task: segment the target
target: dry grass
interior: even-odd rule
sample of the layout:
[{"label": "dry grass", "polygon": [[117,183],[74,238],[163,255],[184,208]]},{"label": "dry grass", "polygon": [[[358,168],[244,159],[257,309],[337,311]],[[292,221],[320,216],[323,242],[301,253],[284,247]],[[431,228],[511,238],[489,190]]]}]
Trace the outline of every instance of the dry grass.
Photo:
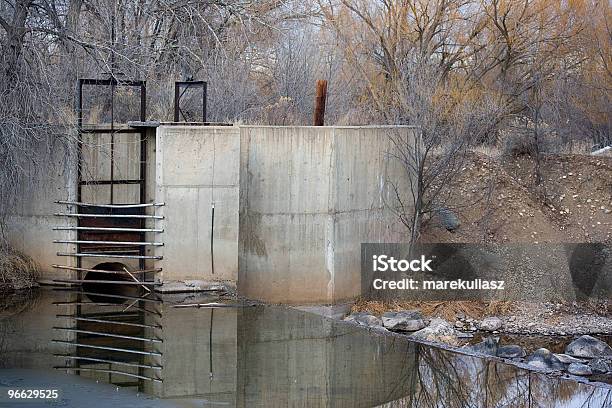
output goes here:
[{"label": "dry grass", "polygon": [[36,286],[36,281],[39,276],[39,269],[37,264],[29,257],[5,246],[0,246],[0,291],[9,291],[25,289]]},{"label": "dry grass", "polygon": [[385,311],[413,310],[418,309],[426,316],[431,317],[438,317],[450,321],[456,320],[459,313],[476,319],[480,319],[485,316],[502,315],[507,313],[512,310],[514,306],[513,302],[497,301],[483,302],[485,301],[394,301],[387,303],[379,301],[370,301],[361,299],[353,305],[351,312],[367,312],[380,317]]}]

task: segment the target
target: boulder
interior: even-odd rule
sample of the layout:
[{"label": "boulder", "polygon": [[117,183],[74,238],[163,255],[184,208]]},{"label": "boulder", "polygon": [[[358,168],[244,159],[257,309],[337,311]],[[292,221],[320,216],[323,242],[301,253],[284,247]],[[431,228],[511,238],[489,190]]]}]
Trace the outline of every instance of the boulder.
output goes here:
[{"label": "boulder", "polygon": [[567,371],[571,374],[581,376],[585,376],[592,375],[592,372],[593,373],[591,369],[588,365],[581,363],[572,363],[568,365]]},{"label": "boulder", "polygon": [[480,324],[480,328],[481,330],[490,331],[495,331],[501,328],[503,324],[502,320],[500,318],[496,317],[488,317],[484,319],[483,319],[481,323]]},{"label": "boulder", "polygon": [[435,216],[437,216],[442,226],[449,231],[454,231],[460,226],[460,222],[456,214],[448,208],[442,207],[435,210]]},{"label": "boulder", "polygon": [[420,340],[442,343],[456,346],[460,343],[456,331],[451,324],[442,319],[435,318],[430,321],[428,326],[411,334],[410,337]]},{"label": "boulder", "polygon": [[583,357],[590,358],[612,356],[612,348],[606,343],[594,337],[587,335],[583,335],[569,344],[565,349],[565,353],[575,357]]},{"label": "boulder", "polygon": [[382,323],[381,319],[377,317],[366,312],[356,312],[344,318],[343,320],[357,324],[363,326],[378,328],[382,328]]},{"label": "boulder", "polygon": [[525,350],[521,347],[517,345],[507,345],[505,346],[498,347],[497,356],[503,358],[521,358],[526,356]]},{"label": "boulder", "polygon": [[596,358],[591,360],[588,364],[593,373],[600,374],[612,373],[612,360],[604,358]]},{"label": "boulder", "polygon": [[427,326],[427,322],[423,317],[420,311],[416,310],[410,311],[385,312],[382,317],[382,325],[389,330],[396,331],[416,331],[422,329]]},{"label": "boulder", "polygon": [[565,368],[565,365],[552,353],[548,349],[544,348],[540,348],[527,357],[526,361],[528,365],[532,366],[532,367],[544,370],[561,370]]},{"label": "boulder", "polygon": [[477,353],[494,356],[498,355],[497,354],[499,342],[499,337],[495,337],[491,336],[480,342],[476,344],[467,346],[465,348],[470,351]]},{"label": "boulder", "polygon": [[566,354],[558,354],[554,354],[562,363],[566,364],[579,363],[585,363],[587,360],[577,358],[570,356]]}]

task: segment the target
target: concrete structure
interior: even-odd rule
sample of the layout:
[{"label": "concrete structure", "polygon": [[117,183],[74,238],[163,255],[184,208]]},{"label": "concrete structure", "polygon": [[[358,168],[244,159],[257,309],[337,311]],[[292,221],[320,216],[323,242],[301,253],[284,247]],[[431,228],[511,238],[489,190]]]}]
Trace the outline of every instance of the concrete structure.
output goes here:
[{"label": "concrete structure", "polygon": [[[238,255],[240,148],[240,134],[238,126],[160,126],[156,131],[155,202],[166,204],[157,212],[166,218],[157,225],[163,225],[164,232],[159,237],[166,245],[155,249],[155,254],[165,257],[154,265],[163,269],[160,277],[165,281],[183,281],[197,288],[201,285],[201,281],[224,281],[235,287],[238,275]],[[211,231],[214,236],[212,254],[211,249]],[[213,227],[212,207],[213,202],[215,206]],[[212,265],[214,260],[214,274]]]},{"label": "concrete structure", "polygon": [[403,171],[388,158],[391,148],[389,132],[405,132],[407,137],[411,137],[413,129],[397,127],[281,127],[241,126],[241,190],[240,213],[239,292],[247,297],[278,303],[335,303],[349,300],[360,294],[360,243],[365,242],[402,242],[402,237],[397,218],[386,209],[384,195],[389,193],[384,184],[388,181],[401,182]]},{"label": "concrete structure", "polygon": [[[164,246],[147,247],[146,254],[164,258],[146,261],[146,268],[163,268],[156,278],[163,282],[162,291],[199,290],[218,283],[235,288],[244,296],[271,302],[300,304],[341,302],[360,296],[360,243],[365,242],[402,242],[402,232],[395,217],[384,206],[391,196],[387,182],[409,186],[405,170],[391,159],[392,145],[389,133],[395,132],[409,139],[413,137],[413,129],[408,127],[307,127],[217,126],[186,124],[160,124],[146,129],[146,202],[165,203],[154,211],[164,219],[148,219],[145,227],[164,231],[146,233],[145,241],[163,242]],[[75,231],[51,231],[52,225],[67,225],[63,220],[53,219],[51,214],[60,210],[55,200],[75,201],[76,179],[75,163],[65,163],[66,171],[52,181],[47,174],[39,181],[44,188],[23,195],[23,210],[8,215],[9,239],[18,248],[40,263],[44,280],[58,278],[58,271],[50,268],[51,264],[69,264],[55,256],[56,251],[74,252],[74,248],[59,249],[52,239],[75,239]],[[115,178],[135,178],[141,161],[140,152],[126,135],[116,133],[113,173],[108,164],[108,135],[90,134],[84,141],[83,157],[87,165],[81,178],[95,183],[81,187],[81,202],[109,203],[109,188],[113,188],[114,203],[138,202],[138,191],[131,185],[96,185],[95,181]],[[93,268],[103,262],[117,259],[83,258],[82,267]],[[128,268],[137,268],[138,261],[125,261]],[[64,212],[75,211],[68,205]],[[59,272],[64,279],[70,274]]]},{"label": "concrete structure", "polygon": [[[43,279],[48,280],[65,277],[65,272],[51,268],[51,264],[58,263],[57,251],[72,252],[76,246],[69,244],[52,244],[53,239],[62,239],[66,240],[75,239],[76,235],[74,231],[53,231],[52,227],[57,224],[57,219],[52,215],[62,208],[53,202],[59,198],[72,200],[76,200],[76,170],[74,153],[69,147],[61,146],[55,146],[51,154],[51,159],[53,163],[49,172],[33,172],[37,175],[28,184],[21,185],[18,197],[13,206],[8,209],[7,213],[0,215],[5,228],[4,233],[10,244],[15,249],[32,257],[40,266]],[[76,225],[76,220],[67,220],[66,225]],[[39,149],[46,148],[47,143],[39,143]],[[74,259],[68,259],[68,265],[74,265]],[[44,152],[33,153],[43,158]],[[24,163],[25,166],[31,166],[31,163]]]}]

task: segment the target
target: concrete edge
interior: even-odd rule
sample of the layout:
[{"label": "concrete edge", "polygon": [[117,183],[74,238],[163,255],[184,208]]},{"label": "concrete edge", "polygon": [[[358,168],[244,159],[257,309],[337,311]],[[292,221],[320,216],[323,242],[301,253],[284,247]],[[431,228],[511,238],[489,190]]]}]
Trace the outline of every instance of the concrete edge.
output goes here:
[{"label": "concrete edge", "polygon": [[236,293],[236,283],[231,281],[214,281],[192,280],[186,280],[182,281],[168,281],[163,283],[162,285],[155,288],[156,292],[164,294],[169,293],[203,292],[215,291],[229,293]]}]

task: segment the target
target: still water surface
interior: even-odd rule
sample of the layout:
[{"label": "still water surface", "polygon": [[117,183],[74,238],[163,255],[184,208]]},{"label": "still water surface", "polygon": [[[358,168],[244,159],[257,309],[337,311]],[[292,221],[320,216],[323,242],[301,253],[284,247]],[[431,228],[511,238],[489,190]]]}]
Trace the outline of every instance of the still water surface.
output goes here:
[{"label": "still water surface", "polygon": [[[288,308],[269,306],[198,308],[177,308],[178,298],[148,296],[142,300],[112,298],[70,290],[46,290],[38,290],[28,302],[7,298],[0,302],[0,387],[41,387],[47,384],[61,388],[60,400],[17,405],[0,398],[0,406],[83,406],[83,400],[90,407],[107,406],[162,407],[458,407],[612,407],[612,387],[601,384],[588,384],[525,370],[512,365],[459,354],[412,342],[402,337],[373,332],[345,323]],[[180,301],[185,303],[220,301],[200,296]]]}]

